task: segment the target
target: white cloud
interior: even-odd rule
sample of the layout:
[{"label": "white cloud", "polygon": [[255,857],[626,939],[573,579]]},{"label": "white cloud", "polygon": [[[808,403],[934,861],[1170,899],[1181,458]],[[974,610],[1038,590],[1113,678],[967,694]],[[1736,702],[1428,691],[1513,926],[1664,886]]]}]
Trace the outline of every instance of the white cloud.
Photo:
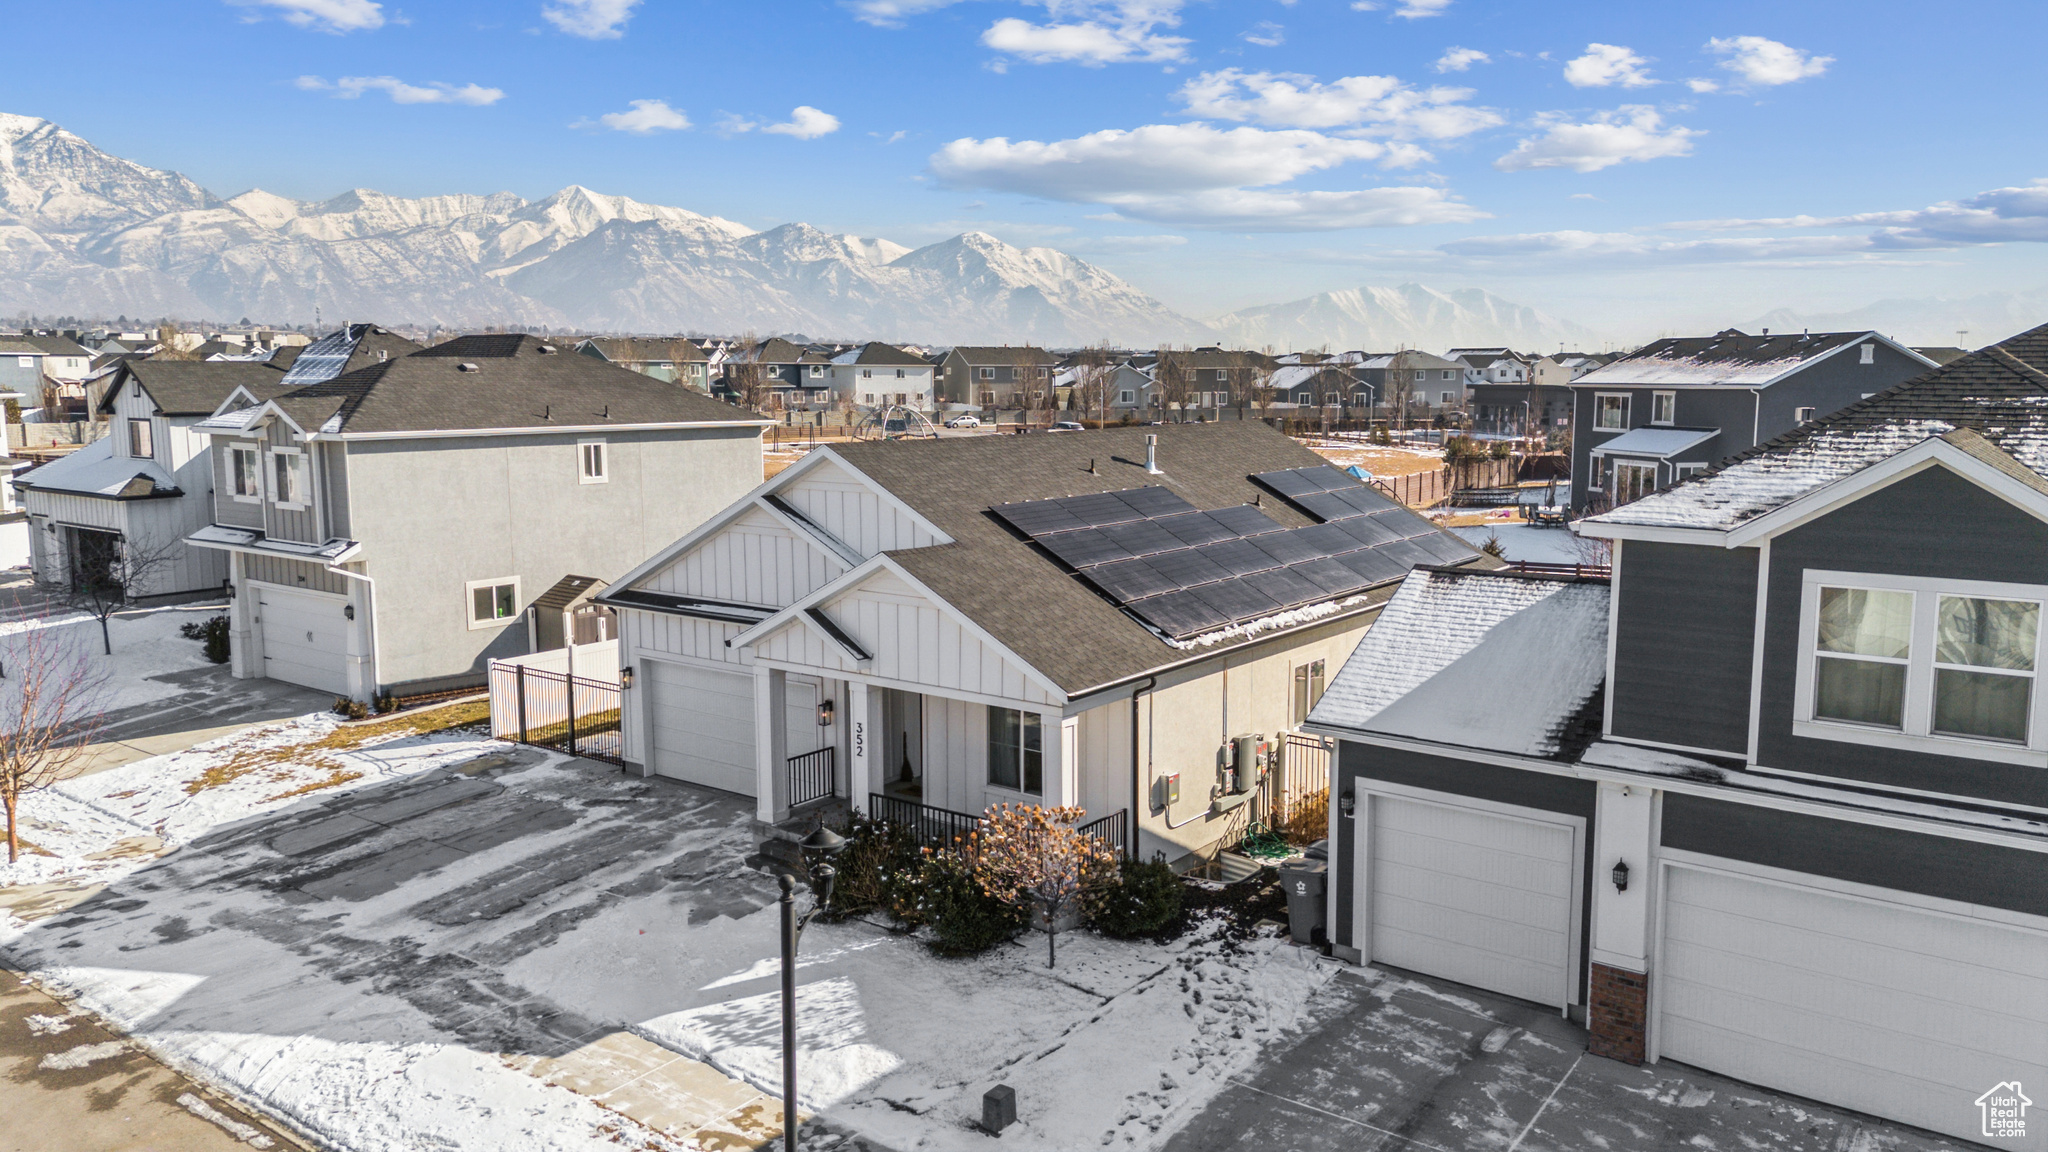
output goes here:
[{"label": "white cloud", "polygon": [[1442,57],[1437,60],[1434,66],[1435,71],[1442,73],[1467,71],[1472,65],[1489,63],[1491,59],[1487,52],[1461,47],[1453,47],[1448,49]]},{"label": "white cloud", "polygon": [[1014,17],[999,20],[982,34],[983,45],[1033,63],[1073,63],[1098,67],[1109,63],[1183,60],[1188,39],[1154,34],[1151,25],[1139,23],[1113,26],[1097,22],[1034,24]]},{"label": "white cloud", "polygon": [[860,21],[882,27],[900,27],[908,17],[950,6],[960,0],[847,0],[845,5]]},{"label": "white cloud", "polygon": [[1402,0],[1395,9],[1393,15],[1410,19],[1424,18],[1440,15],[1450,6],[1453,0]]},{"label": "white cloud", "polygon": [[1834,57],[1816,56],[1759,35],[1709,39],[1706,50],[1726,57],[1719,66],[1735,74],[1748,84],[1758,86],[1777,86],[1823,74]]},{"label": "white cloud", "polygon": [[1503,123],[1501,116],[1492,110],[1461,103],[1474,93],[1467,88],[1413,88],[1390,76],[1349,76],[1323,84],[1304,74],[1224,70],[1202,74],[1186,82],[1176,95],[1193,115],[1286,128],[1334,129],[1356,127],[1358,133],[1403,138],[1450,139]]},{"label": "white cloud", "polygon": [[641,0],[553,0],[542,8],[542,16],[559,30],[570,35],[591,39],[615,39],[623,36],[623,27]]},{"label": "white cloud", "polygon": [[1686,155],[1692,151],[1692,139],[1702,132],[1675,126],[1665,127],[1658,112],[1649,105],[1624,105],[1620,109],[1595,115],[1589,122],[1574,123],[1559,112],[1538,116],[1536,125],[1544,130],[1543,135],[1522,140],[1513,151],[1495,161],[1494,167],[1504,172],[1565,167],[1582,173],[1597,171],[1620,163]]},{"label": "white cloud", "polygon": [[1715,80],[1703,78],[1693,78],[1685,81],[1689,89],[1696,94],[1706,94],[1720,91],[1720,84]]},{"label": "white cloud", "polygon": [[814,139],[837,131],[842,124],[837,117],[810,106],[799,106],[792,110],[790,121],[765,126],[761,130],[766,133],[787,135],[800,139]]},{"label": "white cloud", "polygon": [[1648,60],[1624,46],[1589,42],[1585,54],[1573,59],[1566,64],[1563,74],[1568,83],[1580,88],[1618,86],[1632,88],[1649,86],[1657,83],[1645,70]]},{"label": "white cloud", "polygon": [[1272,191],[1260,189],[1224,189],[1180,195],[1132,195],[1109,200],[1122,217],[1155,223],[1224,231],[1253,232],[1297,232],[1469,222],[1488,217],[1487,213],[1451,198],[1442,188],[1402,186],[1348,191]]},{"label": "white cloud", "polygon": [[439,82],[431,82],[425,86],[411,84],[390,76],[366,77],[340,77],[331,84],[319,76],[300,76],[295,84],[302,90],[333,92],[338,99],[355,99],[370,91],[384,91],[397,104],[457,104],[473,106],[489,106],[505,96],[502,89],[484,87],[473,83],[460,86]]},{"label": "white cloud", "polygon": [[598,119],[598,123],[609,129],[643,135],[659,132],[687,129],[692,125],[683,111],[672,108],[663,99],[629,100],[630,111],[603,114]]},{"label": "white cloud", "polygon": [[1563,231],[1471,238],[1442,245],[1439,251],[1465,259],[1518,261],[1533,256],[1590,261],[1658,264],[1748,262],[1854,258],[1869,249],[1869,244],[1861,237],[1823,237],[1704,240],[1673,240],[1633,233],[1602,233],[1568,230]]},{"label": "white cloud", "polygon": [[1187,237],[1167,234],[1146,235],[1112,235],[1074,241],[1065,245],[1068,249],[1086,252],[1100,252],[1118,254],[1141,254],[1163,252],[1188,243]]},{"label": "white cloud", "polygon": [[1284,27],[1278,24],[1270,21],[1260,21],[1252,29],[1240,34],[1241,38],[1252,44],[1265,47],[1278,47],[1285,43]]},{"label": "white cloud", "polygon": [[1880,226],[1865,239],[1874,247],[1898,249],[1972,246],[2013,242],[2048,243],[2048,177],[2023,186],[2004,187],[1959,200],[1945,201],[1920,209],[1874,212],[1835,216],[1799,216],[1757,219],[1731,219],[1678,222],[1665,227],[1689,231],[1795,228],[1836,228]]},{"label": "white cloud", "polygon": [[241,6],[277,9],[284,20],[296,26],[334,33],[377,29],[386,22],[379,3],[374,0],[230,0]]}]

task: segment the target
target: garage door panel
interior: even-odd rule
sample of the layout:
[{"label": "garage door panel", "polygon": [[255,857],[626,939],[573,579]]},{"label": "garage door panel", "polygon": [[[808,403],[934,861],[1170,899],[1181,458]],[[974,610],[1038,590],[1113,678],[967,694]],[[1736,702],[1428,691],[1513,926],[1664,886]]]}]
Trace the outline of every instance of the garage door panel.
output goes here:
[{"label": "garage door panel", "polygon": [[1388,858],[1381,858],[1385,888],[1428,906],[1451,908],[1505,922],[1525,924],[1564,925],[1569,919],[1570,899],[1556,894],[1557,884],[1550,893],[1535,893],[1494,885],[1461,876],[1451,876]]},{"label": "garage door panel", "polygon": [[1543,863],[1554,859],[1554,841],[1558,825],[1426,802],[1384,797],[1376,801],[1385,811],[1398,813],[1398,819],[1389,822],[1390,828],[1400,834],[1434,839],[1449,845],[1463,847],[1482,842],[1495,853],[1525,857]]},{"label": "garage door panel", "polygon": [[655,774],[749,795],[756,794],[754,692],[752,675],[686,665],[649,662],[647,696],[652,734],[651,765]]},{"label": "garage door panel", "polygon": [[1542,1003],[1556,1003],[1563,990],[1559,968],[1516,954],[1465,949],[1455,971],[1443,971],[1444,942],[1439,938],[1382,925],[1376,928],[1373,944],[1373,961],[1439,976],[1462,983]]},{"label": "garage door panel", "polygon": [[254,585],[257,599],[256,624],[260,632],[265,676],[323,691],[342,693],[348,692],[346,665],[347,633],[345,602],[342,598],[283,588]]},{"label": "garage door panel", "polygon": [[1452,944],[1519,957],[1530,957],[1552,968],[1561,968],[1569,958],[1565,933],[1477,914],[1437,901],[1383,894],[1375,911],[1376,925]]},{"label": "garage door panel", "polygon": [[[1548,857],[1533,856],[1487,844],[1490,851],[1475,854],[1473,844],[1486,842],[1474,839],[1455,841],[1431,835],[1419,835],[1394,825],[1382,831],[1389,841],[1387,857],[1404,860],[1437,873],[1467,878],[1477,883],[1533,895],[1556,892],[1569,875],[1569,865]],[[1474,836],[1485,836],[1484,829],[1474,829]]]},{"label": "garage door panel", "polygon": [[1808,888],[1683,867],[1667,871],[1662,964],[1652,987],[1657,1002],[1659,1055],[1769,1086],[1969,1139],[1981,1139],[1972,1102],[1981,1091],[2005,1080],[2048,1082],[2048,979],[2038,975],[2048,934]]}]

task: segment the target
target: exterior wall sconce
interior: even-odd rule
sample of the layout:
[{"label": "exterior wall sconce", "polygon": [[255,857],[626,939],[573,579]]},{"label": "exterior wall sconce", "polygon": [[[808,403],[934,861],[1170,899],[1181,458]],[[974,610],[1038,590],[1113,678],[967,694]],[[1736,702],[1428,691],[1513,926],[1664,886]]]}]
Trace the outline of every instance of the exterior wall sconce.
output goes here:
[{"label": "exterior wall sconce", "polygon": [[356,610],[354,604],[349,604],[344,606],[344,614],[346,619],[352,621],[356,619]]},{"label": "exterior wall sconce", "polygon": [[1356,794],[1352,791],[1346,791],[1340,795],[1340,812],[1346,817],[1355,815],[1357,805]]},{"label": "exterior wall sconce", "polygon": [[236,596],[236,586],[231,579],[223,580],[223,588],[226,598],[233,600]]},{"label": "exterior wall sconce", "polygon": [[818,725],[823,726],[830,726],[834,720],[836,702],[829,698],[820,702],[818,710]]},{"label": "exterior wall sconce", "polygon": [[620,676],[620,681],[622,689],[629,689],[632,687],[634,678],[634,671],[631,666],[621,667]]},{"label": "exterior wall sconce", "polygon": [[1625,860],[1618,860],[1611,872],[1611,879],[1618,893],[1627,891],[1630,869]]}]

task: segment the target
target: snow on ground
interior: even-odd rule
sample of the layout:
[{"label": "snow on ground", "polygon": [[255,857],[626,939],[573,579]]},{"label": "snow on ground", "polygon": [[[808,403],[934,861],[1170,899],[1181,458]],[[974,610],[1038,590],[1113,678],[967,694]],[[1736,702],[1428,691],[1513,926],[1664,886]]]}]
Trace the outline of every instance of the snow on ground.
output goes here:
[{"label": "snow on ground", "polygon": [[107,620],[107,635],[114,651],[108,656],[99,621],[87,614],[60,610],[47,617],[29,617],[0,625],[0,663],[15,668],[28,646],[41,640],[55,659],[70,662],[93,682],[89,700],[96,710],[108,711],[167,699],[189,689],[160,678],[170,674],[208,667],[201,642],[180,635],[181,625],[201,622],[226,610],[219,604],[173,607],[118,614]]},{"label": "snow on ground", "polygon": [[[630,1124],[590,1099],[520,1072],[521,1061],[627,1030],[779,1095],[778,928],[771,881],[743,863],[755,837],[747,801],[454,732],[335,751],[332,718],[308,717],[68,783],[29,800],[38,838],[55,854],[18,864],[0,882],[88,878],[110,887],[58,918],[0,923],[0,951],[47,986],[104,1015],[167,1060],[343,1148],[579,1149],[615,1147],[623,1128],[659,1148],[687,1147]],[[1021,1121],[1003,1139],[1041,1149],[1153,1148],[1254,1060],[1259,1045],[1295,1024],[1335,966],[1270,937],[1237,943],[1201,933],[1166,946],[1066,934],[1050,970],[1041,936],[968,960],[940,960],[915,940],[872,923],[813,923],[802,942],[800,1068],[806,1103],[830,1120],[900,1149],[982,1148],[980,1095],[999,1082],[1017,1088]],[[107,849],[159,836],[171,852],[153,862]],[[315,842],[349,820],[371,829],[328,849]],[[433,809],[437,788],[467,798]]]},{"label": "snow on ground", "polygon": [[25,518],[7,523],[0,523],[0,569],[26,568],[31,560],[28,522]]}]

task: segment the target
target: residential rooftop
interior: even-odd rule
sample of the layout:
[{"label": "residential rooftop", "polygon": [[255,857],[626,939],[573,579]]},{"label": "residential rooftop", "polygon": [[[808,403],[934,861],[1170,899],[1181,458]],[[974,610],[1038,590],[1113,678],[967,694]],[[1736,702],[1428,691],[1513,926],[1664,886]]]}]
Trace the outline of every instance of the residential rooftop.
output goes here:
[{"label": "residential rooftop", "polygon": [[[1767,386],[1795,370],[1867,340],[1893,343],[1871,331],[1764,335],[1750,335],[1732,328],[1708,337],[1666,338],[1599,367],[1573,381],[1575,387],[1606,386]],[[1910,351],[1894,344],[1902,353],[1913,355]]]}]

